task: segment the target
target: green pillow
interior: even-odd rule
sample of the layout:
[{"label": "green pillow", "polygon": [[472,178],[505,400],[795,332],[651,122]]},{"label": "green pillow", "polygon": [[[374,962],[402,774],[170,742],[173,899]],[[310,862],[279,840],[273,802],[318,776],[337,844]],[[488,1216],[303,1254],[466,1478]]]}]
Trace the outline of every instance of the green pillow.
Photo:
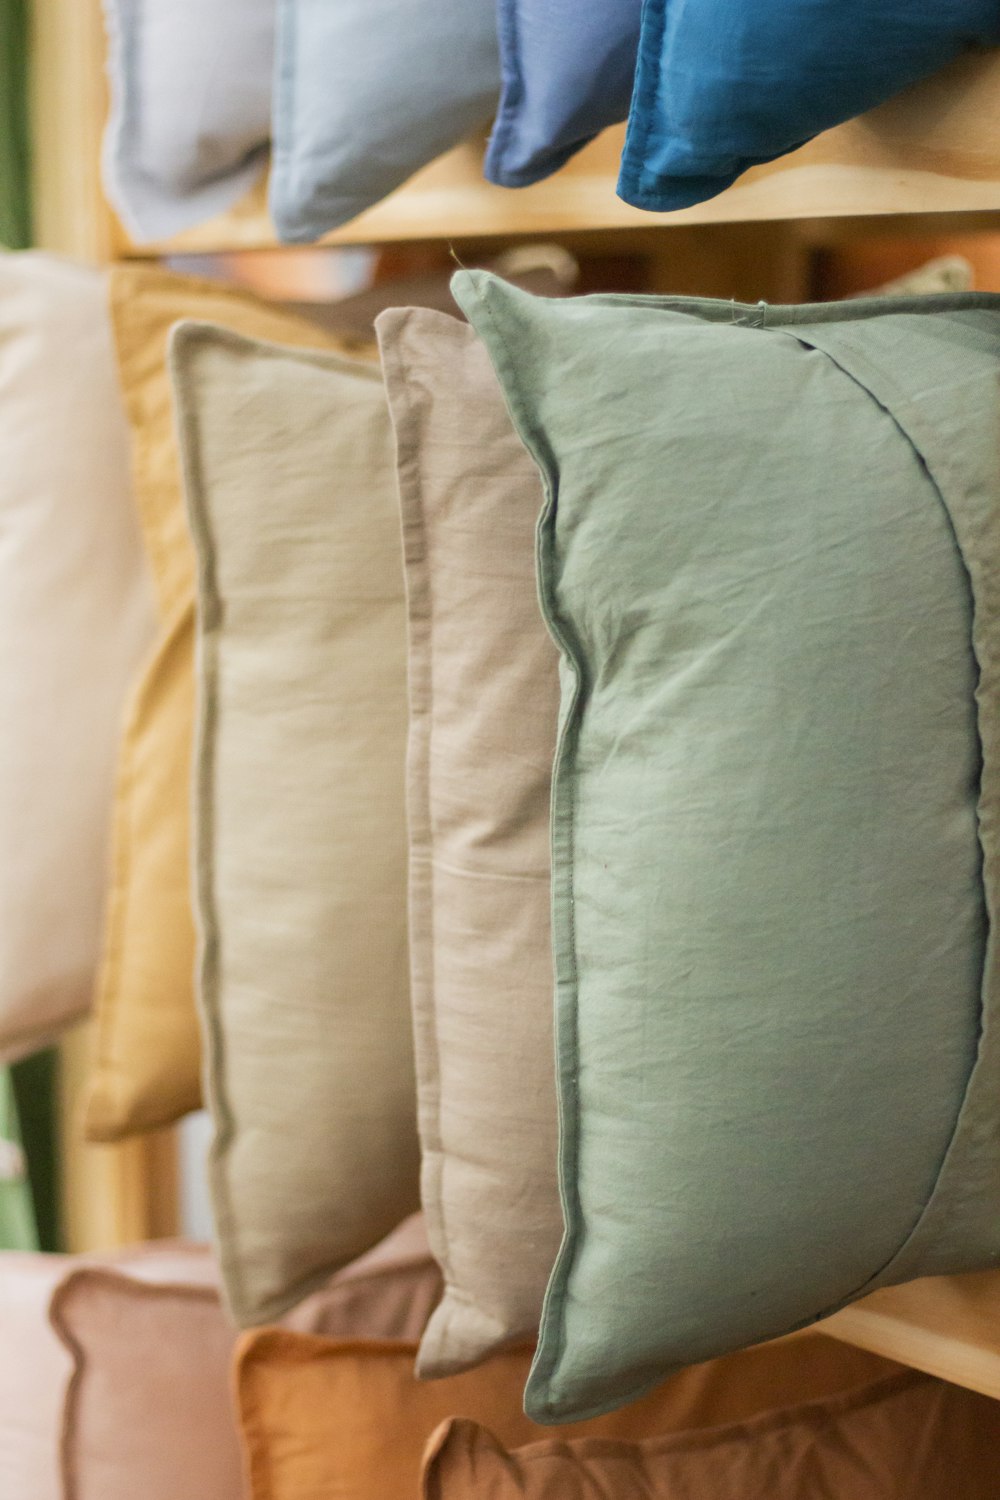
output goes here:
[{"label": "green pillow", "polygon": [[558,302],[535,299],[483,273],[459,273],[455,294],[490,351],[520,434],[542,470],[549,495],[538,541],[541,600],[565,668],[552,829],[564,1243],[550,1282],[526,1409],[539,1422],[584,1418],[633,1399],[677,1367],[801,1327],[883,1284],[1000,1264],[1000,1045],[996,1034],[997,956],[987,937],[997,895],[1000,690],[1000,297],[966,295],[785,308],[683,299],[599,296]]}]

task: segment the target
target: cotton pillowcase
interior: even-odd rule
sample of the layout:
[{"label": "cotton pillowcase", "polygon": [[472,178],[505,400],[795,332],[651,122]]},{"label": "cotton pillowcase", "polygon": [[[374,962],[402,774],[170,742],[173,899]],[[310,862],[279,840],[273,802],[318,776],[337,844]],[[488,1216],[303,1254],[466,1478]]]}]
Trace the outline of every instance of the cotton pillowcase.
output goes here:
[{"label": "cotton pillowcase", "polygon": [[650,298],[534,299],[480,273],[459,273],[455,291],[492,353],[519,431],[544,471],[549,505],[538,536],[541,602],[564,655],[563,719],[553,792],[553,895],[562,1189],[568,1232],[548,1290],[527,1408],[545,1422],[580,1416],[632,1398],[676,1366],[792,1330],[884,1284],[997,1265],[997,1088],[995,902],[997,869],[998,471],[994,393],[1000,364],[1000,299],[977,294],[786,308]]},{"label": "cotton pillowcase", "polygon": [[930,8],[920,0],[701,0],[696,4],[676,5],[669,0],[648,0],[643,9],[635,86],[618,187],[621,198],[637,207],[659,211],[677,210],[717,196],[751,166],[785,155],[822,132],[868,110],[941,67],[971,47],[1000,45],[1000,14],[993,0],[948,0]]},{"label": "cotton pillowcase", "polygon": [[[422,1455],[440,1423],[457,1413],[485,1425],[511,1446],[533,1442],[540,1434],[520,1405],[531,1353],[525,1348],[505,1350],[477,1369],[437,1382],[421,1383],[413,1375],[414,1344],[331,1341],[276,1329],[245,1335],[236,1358],[235,1387],[250,1483],[250,1500],[302,1500],[336,1495],[338,1500],[375,1500],[418,1493]],[[564,1436],[635,1440],[657,1433],[749,1417],[767,1407],[829,1394],[895,1372],[900,1368],[825,1338],[809,1338],[751,1351],[683,1373],[634,1406],[565,1432]]]},{"label": "cotton pillowcase", "polygon": [[95,1036],[84,1104],[84,1126],[89,1139],[105,1143],[170,1124],[202,1103],[202,1051],[194,996],[195,938],[191,883],[191,773],[194,708],[195,558],[185,511],[167,361],[167,339],[172,325],[185,318],[207,319],[242,333],[306,347],[337,349],[354,346],[292,312],[219,284],[144,266],[120,266],[111,271],[109,295],[119,378],[131,435],[132,489],[156,594],[157,633],[127,705],[118,753],[112,838],[111,876],[96,997]]},{"label": "cotton pillowcase", "polygon": [[381,1238],[418,1206],[419,1167],[407,957],[404,774],[407,715],[402,557],[389,417],[380,372],[370,364],[247,340],[203,325],[183,325],[173,334],[171,364],[190,518],[198,556],[198,724],[195,763],[196,879],[209,1102],[215,1126],[209,1177],[228,1300],[240,1324],[271,1320]]},{"label": "cotton pillowcase", "polygon": [[506,187],[524,187],[551,175],[600,131],[627,118],[633,90],[640,26],[641,0],[589,0],[582,5],[571,0],[497,0],[502,85],[500,101],[485,158],[485,175],[489,180]]},{"label": "cotton pillowcase", "polygon": [[271,213],[281,239],[291,242],[310,241],[348,221],[393,191],[417,170],[491,120],[499,91],[499,65],[494,0],[442,0],[430,7],[413,0],[351,0],[331,6],[327,0],[278,0],[278,31],[270,201]]},{"label": "cotton pillowcase", "polygon": [[108,38],[111,111],[104,144],[104,183],[110,199],[129,233],[138,241],[168,238],[233,206],[262,174],[267,161],[273,74],[275,0],[103,0]]},{"label": "cotton pillowcase", "polygon": [[612,1495],[622,1500],[662,1500],[682,1496],[694,1500],[741,1500],[766,1495],[769,1500],[808,1500],[821,1494],[848,1500],[952,1500],[959,1473],[963,1500],[992,1500],[996,1490],[996,1455],[1000,1432],[1000,1406],[989,1398],[910,1371],[882,1378],[857,1390],[731,1425],[632,1442],[590,1438],[541,1442],[511,1452],[479,1424],[460,1419],[444,1424],[433,1437],[423,1466],[423,1500],[573,1500]]},{"label": "cotton pillowcase", "polygon": [[127,687],[153,630],[151,592],[130,492],[126,429],[116,384],[103,275],[45,254],[0,255],[0,406],[4,460],[0,486],[0,720],[0,830],[0,1063],[40,1049],[90,1009],[104,900],[115,743]]},{"label": "cotton pillowcase", "polygon": [[410,948],[422,1158],[422,1195],[432,1247],[445,1273],[446,1293],[420,1347],[420,1374],[437,1377],[461,1370],[513,1337],[533,1335],[563,1227],[556,1176],[557,1134],[553,1053],[548,814],[558,709],[558,656],[538,608],[534,576],[534,533],[543,500],[539,475],[513,429],[488,354],[467,324],[440,312],[411,309],[386,311],[377,322],[387,393],[396,436],[409,617],[408,811],[410,826]]}]

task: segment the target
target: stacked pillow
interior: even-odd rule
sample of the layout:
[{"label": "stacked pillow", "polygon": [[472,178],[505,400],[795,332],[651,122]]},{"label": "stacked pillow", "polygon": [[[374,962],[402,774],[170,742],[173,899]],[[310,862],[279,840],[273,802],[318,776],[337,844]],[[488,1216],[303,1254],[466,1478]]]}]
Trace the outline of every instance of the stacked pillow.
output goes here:
[{"label": "stacked pillow", "polygon": [[[483,273],[459,273],[454,290],[473,327],[431,311],[387,312],[378,322],[388,400],[373,367],[192,325],[174,333],[172,359],[187,496],[199,559],[199,706],[195,805],[202,991],[217,1130],[212,1179],[229,1301],[242,1323],[274,1316],[383,1233],[416,1202],[411,985],[424,1205],[446,1292],[422,1342],[420,1373],[453,1376],[541,1326],[526,1407],[538,1422],[581,1420],[639,1398],[681,1367],[793,1331],[882,1285],[998,1265],[994,1217],[995,961],[996,641],[993,395],[1000,349],[1000,303],[989,296],[937,296],[791,308],[628,296],[546,301]],[[549,1031],[550,949],[556,990],[555,1063]]]},{"label": "stacked pillow", "polygon": [[[516,1347],[500,1353],[478,1369],[426,1384],[413,1379],[413,1343],[349,1344],[282,1330],[266,1330],[244,1336],[236,1358],[235,1387],[253,1500],[288,1500],[335,1495],[341,1500],[373,1500],[418,1494],[424,1454],[429,1495],[451,1495],[452,1469],[466,1455],[436,1454],[438,1425],[456,1416],[489,1429],[499,1442],[513,1447],[534,1442],[542,1435],[521,1409],[521,1393],[531,1351]],[[766,1410],[817,1397],[818,1417],[831,1399],[835,1411],[839,1395],[900,1374],[898,1367],[822,1338],[810,1338],[789,1346],[772,1346],[686,1371],[636,1405],[561,1432],[559,1437],[602,1446],[639,1441],[653,1434],[685,1433],[689,1446],[712,1446],[712,1424],[722,1421],[746,1422]],[[712,1490],[693,1487],[685,1493],[709,1500]],[[490,1453],[478,1479],[490,1479]],[[577,1492],[564,1486],[549,1493],[570,1496]],[[989,1439],[982,1439],[983,1463]]]},{"label": "stacked pillow", "polygon": [[[420,1133],[423,1202],[446,1287],[419,1354],[421,1374],[454,1376],[540,1328],[526,1406],[542,1422],[586,1419],[643,1396],[678,1368],[788,1333],[877,1288],[920,1276],[996,1267],[996,993],[997,611],[995,386],[1000,350],[1000,302],[971,294],[787,308],[634,296],[542,300],[484,273],[460,273],[454,287],[472,327],[431,310],[385,313],[379,324],[384,370],[336,351],[313,325],[215,289],[128,271],[115,294],[144,528],[155,571],[169,693],[140,689],[121,787],[108,977],[140,976],[104,1007],[92,1106],[110,1135],[165,1121],[198,1100],[186,840],[193,815],[201,1012],[214,1126],[212,1185],[226,1297],[241,1324],[277,1317],[377,1242],[417,1206]],[[21,955],[54,966],[52,994],[11,961],[4,994],[8,1047],[34,1046],[86,1009],[109,797],[105,771],[125,681],[148,631],[147,583],[127,493],[109,483],[123,447],[100,277],[29,256],[7,262],[10,441],[34,439],[10,482],[11,600],[30,583],[37,670],[6,672],[22,780],[10,779],[38,876],[30,916],[54,921]],[[165,363],[168,327],[196,308],[284,342],[194,322],[173,331],[169,358],[193,551],[182,510]],[[51,376],[57,314],[93,357],[93,380]],[[71,446],[81,503],[50,431],[42,390],[81,432]],[[52,704],[77,708],[92,737],[51,731]],[[185,790],[195,678],[198,702],[193,813]],[[132,910],[139,869],[167,918]],[[4,932],[15,941],[26,889],[10,887]],[[88,758],[57,795],[69,740]]]},{"label": "stacked pillow", "polygon": [[789,153],[817,134],[869,109],[972,49],[1000,45],[1000,23],[993,0],[948,0],[930,12],[917,0],[697,0],[679,7],[662,0],[586,0],[443,0],[429,9],[412,1],[230,0],[207,7],[188,0],[105,0],[112,102],[104,154],[107,191],[130,233],[138,240],[168,237],[233,205],[259,176],[273,138],[269,207],[280,239],[312,241],[384,198],[437,156],[494,122],[485,160],[485,177],[506,187],[524,187],[549,176],[603,128],[629,118],[618,191],[628,203],[662,212],[690,206],[720,193],[750,166]]}]

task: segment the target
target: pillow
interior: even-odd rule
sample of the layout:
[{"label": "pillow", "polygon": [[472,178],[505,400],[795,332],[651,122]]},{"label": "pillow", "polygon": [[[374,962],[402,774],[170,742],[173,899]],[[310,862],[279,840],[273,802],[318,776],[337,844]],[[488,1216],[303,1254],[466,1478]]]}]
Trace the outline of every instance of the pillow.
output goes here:
[{"label": "pillow", "polygon": [[627,118],[634,82],[642,0],[593,0],[582,6],[569,0],[497,0],[502,85],[499,106],[485,157],[485,177],[505,187],[525,187],[550,175],[604,128]]},{"label": "pillow", "polygon": [[[539,1432],[521,1410],[521,1395],[531,1356],[527,1349],[508,1349],[474,1371],[431,1383],[419,1383],[413,1376],[414,1345],[402,1343],[340,1343],[278,1330],[266,1330],[244,1336],[236,1356],[236,1396],[253,1500],[373,1500],[417,1494],[422,1453],[440,1422],[457,1413],[489,1426],[505,1444],[532,1442]],[[638,1404],[565,1434],[634,1440],[658,1432],[744,1418],[771,1405],[827,1394],[899,1368],[827,1339],[812,1337],[759,1349],[684,1372]]]},{"label": "pillow", "polygon": [[456,294],[491,351],[518,429],[544,472],[549,502],[538,536],[541,604],[563,651],[563,720],[554,778],[552,845],[562,1192],[568,1231],[548,1289],[527,1408],[545,1422],[583,1416],[635,1397],[676,1366],[793,1330],[884,1284],[1000,1263],[995,1203],[1000,1180],[996,950],[987,944],[997,879],[999,610],[991,592],[1000,573],[995,393],[1000,364],[1000,299],[975,294],[787,308],[624,296],[545,302],[480,273],[458,273]]},{"label": "pillow", "polygon": [[812,1500],[819,1495],[871,1500],[953,1500],[957,1481],[964,1500],[992,1500],[996,1492],[996,1457],[1000,1431],[1000,1403],[915,1372],[891,1375],[854,1391],[725,1426],[631,1443],[601,1439],[539,1442],[511,1453],[478,1423],[453,1418],[436,1431],[424,1459],[423,1500],[570,1500],[612,1495],[621,1500],[743,1500],[759,1496],[772,1500]]},{"label": "pillow", "polygon": [[[59,1468],[59,1430],[73,1361],[49,1322],[48,1312],[53,1293],[73,1271],[88,1263],[86,1258],[51,1254],[0,1253],[0,1494],[13,1500],[65,1500]],[[208,1255],[198,1249],[169,1244],[162,1246],[135,1247],[104,1258],[106,1262],[130,1274],[156,1279],[210,1275]]]},{"label": "pillow", "polygon": [[102,275],[48,255],[0,255],[0,445],[4,455],[0,488],[0,821],[0,1063],[41,1048],[86,1015],[91,1003],[103,902],[115,740],[126,689],[153,627],[149,585],[130,495],[126,431],[116,386]]},{"label": "pillow", "polygon": [[209,1101],[216,1128],[209,1173],[229,1305],[240,1323],[269,1321],[379,1239],[417,1207],[419,1170],[407,964],[404,775],[406,729],[405,616],[399,522],[388,412],[378,368],[332,355],[281,348],[194,324],[174,333],[172,367],[190,517],[199,559],[199,709],[195,802],[201,999],[207,1032]]},{"label": "pillow", "polygon": [[262,173],[266,163],[270,122],[274,41],[274,0],[146,0],[103,0],[108,37],[111,108],[103,155],[105,190],[128,231],[137,241],[166,238],[230,208]]},{"label": "pillow", "polygon": [[538,473],[513,430],[487,353],[468,325],[442,313],[412,309],[383,312],[377,324],[397,446],[409,617],[409,693],[410,946],[422,1157],[422,1197],[432,1246],[445,1274],[446,1294],[425,1335],[418,1368],[425,1377],[454,1373],[514,1337],[534,1334],[563,1227],[556,1177],[557,1135],[551,1011],[548,814],[558,703],[557,654],[538,609],[534,578],[534,532],[543,499]]},{"label": "pillow", "polygon": [[494,0],[442,0],[430,7],[413,0],[365,0],[330,6],[327,0],[278,0],[278,31],[270,205],[280,239],[295,242],[311,240],[349,220],[394,190],[417,170],[490,120],[500,87]]},{"label": "pillow", "polygon": [[129,701],[118,757],[111,877],[96,1003],[95,1037],[84,1105],[84,1123],[88,1139],[105,1142],[166,1125],[201,1104],[201,1047],[194,1001],[195,938],[190,885],[190,776],[194,705],[194,554],[185,515],[166,358],[168,330],[183,317],[200,317],[251,335],[319,348],[344,347],[333,336],[279,308],[218,284],[141,266],[120,266],[111,272],[110,300],[120,378],[131,432],[134,493],[157,596],[158,634]]},{"label": "pillow", "polygon": [[668,0],[647,0],[643,10],[635,85],[618,186],[620,196],[637,207],[665,212],[692,205],[721,193],[747,168],[786,154],[818,134],[868,110],[914,82],[936,71],[969,47],[1000,45],[1000,14],[993,0],[950,0],[929,8],[920,0],[699,0],[698,4],[674,5]]}]

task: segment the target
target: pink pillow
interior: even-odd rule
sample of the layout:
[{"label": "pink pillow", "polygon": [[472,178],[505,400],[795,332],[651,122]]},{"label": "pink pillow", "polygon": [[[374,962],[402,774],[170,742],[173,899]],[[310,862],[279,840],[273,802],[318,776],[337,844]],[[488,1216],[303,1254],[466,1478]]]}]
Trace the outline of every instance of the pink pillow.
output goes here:
[{"label": "pink pillow", "polygon": [[[62,1466],[65,1500],[240,1500],[245,1494],[241,1451],[230,1391],[230,1367],[237,1333],[221,1306],[216,1262],[208,1251],[190,1251],[127,1267],[85,1266],[70,1272],[53,1293],[50,1314],[55,1330],[72,1356],[73,1368],[62,1421]],[[341,1338],[419,1338],[441,1291],[440,1274],[428,1251],[420,1219],[408,1221],[374,1250],[342,1271],[284,1320],[298,1330]]]},{"label": "pink pillow", "polygon": [[[60,1428],[66,1388],[73,1369],[72,1358],[50,1326],[48,1313],[51,1295],[70,1272],[88,1261],[61,1255],[0,1253],[0,1497],[20,1500],[63,1500],[58,1458]],[[175,1275],[182,1269],[204,1273],[211,1260],[207,1253],[168,1247],[138,1247],[105,1260],[137,1276]]]}]

